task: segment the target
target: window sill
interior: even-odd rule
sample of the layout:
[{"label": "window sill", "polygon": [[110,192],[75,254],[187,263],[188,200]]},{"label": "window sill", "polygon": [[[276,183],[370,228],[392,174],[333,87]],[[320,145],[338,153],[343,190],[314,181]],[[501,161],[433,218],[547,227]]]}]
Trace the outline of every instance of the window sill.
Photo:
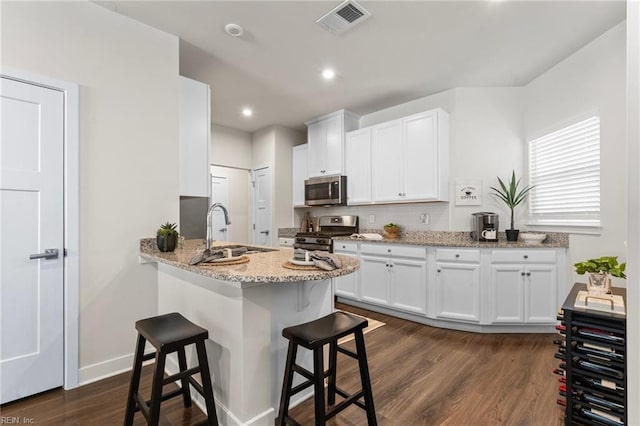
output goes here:
[{"label": "window sill", "polygon": [[572,234],[601,235],[602,231],[602,227],[599,221],[559,221],[549,220],[547,221],[531,221],[527,223],[528,228],[533,231],[559,232],[563,232]]}]

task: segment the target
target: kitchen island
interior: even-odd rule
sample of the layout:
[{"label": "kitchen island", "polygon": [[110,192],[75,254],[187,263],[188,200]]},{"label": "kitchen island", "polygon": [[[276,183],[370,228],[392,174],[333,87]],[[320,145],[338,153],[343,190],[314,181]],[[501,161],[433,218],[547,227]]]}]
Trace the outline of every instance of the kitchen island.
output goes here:
[{"label": "kitchen island", "polygon": [[[157,269],[158,283],[158,314],[177,312],[209,331],[207,349],[219,420],[223,425],[273,425],[277,412],[288,342],[281,335],[282,328],[316,319],[333,312],[332,279],[355,272],[359,267],[358,261],[347,256],[339,256],[343,267],[332,271],[288,269],[282,266],[293,254],[292,249],[285,249],[247,254],[249,262],[233,265],[190,265],[188,261],[204,248],[201,240],[188,240],[174,252],[162,253],[156,248],[155,239],[143,239],[140,243],[141,262],[154,264]],[[297,360],[308,369],[312,367],[311,352],[301,351]],[[167,361],[167,371],[171,374],[177,372],[177,359]],[[298,394],[294,404],[312,394],[311,390]],[[225,242],[213,243],[212,249],[232,244]],[[186,354],[190,363],[195,362],[195,352]],[[203,407],[199,394],[192,392],[194,399]]]}]

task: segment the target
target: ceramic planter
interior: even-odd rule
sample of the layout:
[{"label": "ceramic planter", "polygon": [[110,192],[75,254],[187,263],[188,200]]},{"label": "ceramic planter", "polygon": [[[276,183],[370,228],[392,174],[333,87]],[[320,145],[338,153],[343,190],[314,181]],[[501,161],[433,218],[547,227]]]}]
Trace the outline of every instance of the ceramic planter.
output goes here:
[{"label": "ceramic planter", "polygon": [[509,229],[505,230],[507,241],[512,242],[514,242],[518,240],[519,230],[515,229]]},{"label": "ceramic planter", "polygon": [[177,237],[173,234],[168,235],[157,235],[156,240],[158,248],[161,252],[172,252],[176,249]]}]

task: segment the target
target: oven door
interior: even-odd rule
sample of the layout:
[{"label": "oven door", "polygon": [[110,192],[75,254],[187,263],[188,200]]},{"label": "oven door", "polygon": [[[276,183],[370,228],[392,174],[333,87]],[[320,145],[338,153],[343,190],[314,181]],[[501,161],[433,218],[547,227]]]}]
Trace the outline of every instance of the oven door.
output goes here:
[{"label": "oven door", "polygon": [[316,205],[346,205],[346,176],[334,176],[330,177],[314,178],[305,180],[305,205],[311,206]]}]

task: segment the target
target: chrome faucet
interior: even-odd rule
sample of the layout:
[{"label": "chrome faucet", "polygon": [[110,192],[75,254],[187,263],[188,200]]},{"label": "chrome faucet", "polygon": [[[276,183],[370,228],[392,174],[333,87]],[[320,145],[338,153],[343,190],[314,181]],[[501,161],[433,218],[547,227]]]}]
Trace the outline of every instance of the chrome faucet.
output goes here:
[{"label": "chrome faucet", "polygon": [[212,213],[215,209],[219,207],[222,211],[224,215],[226,226],[231,224],[229,217],[229,213],[227,209],[220,203],[214,203],[209,207],[207,214],[207,227],[206,234],[205,249],[207,253],[210,249],[211,245],[212,217]]}]

